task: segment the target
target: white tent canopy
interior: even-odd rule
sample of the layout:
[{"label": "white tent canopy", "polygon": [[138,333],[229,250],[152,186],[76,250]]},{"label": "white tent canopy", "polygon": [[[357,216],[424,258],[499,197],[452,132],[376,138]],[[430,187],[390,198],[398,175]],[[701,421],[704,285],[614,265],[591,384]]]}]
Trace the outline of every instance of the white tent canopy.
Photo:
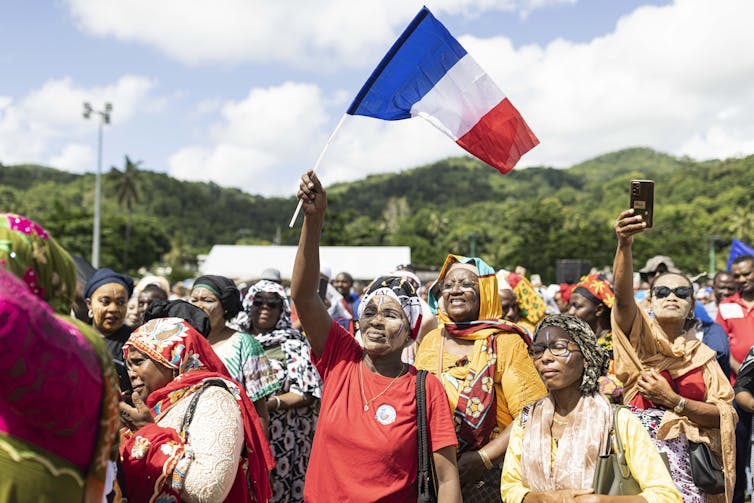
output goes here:
[{"label": "white tent canopy", "polygon": [[[214,274],[240,280],[257,279],[266,268],[275,268],[281,271],[281,279],[290,279],[297,248],[296,246],[256,246],[234,245],[215,245],[199,269],[202,274]],[[377,246],[349,247],[324,246],[319,248],[321,267],[330,266],[333,275],[344,270],[357,279],[372,279],[380,275],[393,271],[400,265],[410,264],[411,260],[410,247]]]}]

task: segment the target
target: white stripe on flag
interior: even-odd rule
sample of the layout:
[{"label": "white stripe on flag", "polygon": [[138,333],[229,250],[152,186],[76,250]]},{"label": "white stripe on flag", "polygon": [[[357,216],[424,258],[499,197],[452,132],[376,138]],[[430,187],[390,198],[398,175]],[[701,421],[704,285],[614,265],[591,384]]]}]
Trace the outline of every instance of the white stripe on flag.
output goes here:
[{"label": "white stripe on flag", "polygon": [[457,140],[469,131],[480,119],[505,98],[504,93],[470,55],[466,54],[450,69],[422,99],[414,104],[411,109],[411,116],[419,116],[427,120],[454,140]]}]

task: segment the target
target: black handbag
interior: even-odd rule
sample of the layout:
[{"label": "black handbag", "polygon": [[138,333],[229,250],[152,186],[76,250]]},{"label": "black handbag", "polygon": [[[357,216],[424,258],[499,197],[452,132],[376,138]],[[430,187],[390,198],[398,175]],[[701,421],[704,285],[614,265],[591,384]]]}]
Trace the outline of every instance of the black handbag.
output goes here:
[{"label": "black handbag", "polygon": [[[613,411],[613,419],[604,450],[598,458],[594,473],[593,486],[595,494],[618,496],[636,495],[641,493],[641,488],[632,475],[625,458],[620,435],[616,434],[617,417],[619,410],[624,406],[614,406]],[[613,451],[612,445],[615,438],[616,449]]]},{"label": "black handbag", "polygon": [[418,439],[418,469],[417,474],[418,496],[417,502],[422,503],[432,503],[437,502],[437,483],[434,464],[431,450],[429,444],[427,424],[426,394],[425,383],[427,371],[417,371],[416,382],[417,435]]},{"label": "black handbag", "polygon": [[711,452],[708,445],[703,443],[698,443],[689,441],[689,453],[692,476],[695,485],[708,494],[719,494],[725,492],[725,477],[722,467],[719,462]]}]

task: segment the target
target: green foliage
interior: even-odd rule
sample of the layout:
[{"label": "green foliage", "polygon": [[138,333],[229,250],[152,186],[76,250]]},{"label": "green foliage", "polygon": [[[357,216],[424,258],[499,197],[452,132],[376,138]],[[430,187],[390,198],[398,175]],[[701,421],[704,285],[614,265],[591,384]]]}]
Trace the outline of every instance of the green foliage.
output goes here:
[{"label": "green foliage", "polygon": [[[412,261],[424,267],[439,267],[447,253],[469,254],[473,240],[477,254],[497,268],[521,265],[553,282],[556,259],[583,258],[598,267],[611,266],[616,242],[612,225],[618,213],[627,207],[629,181],[633,178],[655,179],[655,228],[638,237],[635,249],[637,265],[656,254],[670,255],[683,270],[693,274],[708,269],[709,237],[716,236],[717,267],[724,266],[732,237],[754,243],[754,157],[699,162],[670,156],[644,148],[634,148],[606,154],[566,169],[539,167],[516,170],[505,176],[471,157],[452,158],[396,174],[371,175],[362,180],[328,187],[328,214],[321,242],[326,245],[399,245],[412,247]],[[132,200],[132,230],[127,260],[130,271],[159,262],[171,266],[177,280],[195,265],[196,254],[206,253],[213,244],[297,244],[299,228],[288,229],[287,223],[297,203],[294,198],[263,198],[213,184],[177,181],[162,173],[138,170],[138,183],[125,177],[130,163],[134,180],[137,164],[127,159],[124,171],[115,169],[103,176],[103,265],[119,268],[122,263],[125,231],[128,225],[128,206],[122,193],[131,183],[139,201]],[[0,208],[21,213],[41,222],[73,253],[90,256],[94,176],[65,173],[44,166],[0,166]]]}]

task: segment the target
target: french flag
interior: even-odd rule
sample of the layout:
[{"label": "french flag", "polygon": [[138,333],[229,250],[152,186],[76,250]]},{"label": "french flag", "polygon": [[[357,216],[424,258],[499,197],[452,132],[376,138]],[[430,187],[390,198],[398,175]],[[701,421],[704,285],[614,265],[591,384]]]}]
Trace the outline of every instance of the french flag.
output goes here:
[{"label": "french flag", "polygon": [[348,115],[359,115],[388,120],[398,120],[419,116],[427,120],[454,140],[458,145],[504,174],[512,170],[521,156],[538,144],[538,140],[514,106],[489,76],[427,8],[423,7],[382,60],[360,91],[347,111]]}]

